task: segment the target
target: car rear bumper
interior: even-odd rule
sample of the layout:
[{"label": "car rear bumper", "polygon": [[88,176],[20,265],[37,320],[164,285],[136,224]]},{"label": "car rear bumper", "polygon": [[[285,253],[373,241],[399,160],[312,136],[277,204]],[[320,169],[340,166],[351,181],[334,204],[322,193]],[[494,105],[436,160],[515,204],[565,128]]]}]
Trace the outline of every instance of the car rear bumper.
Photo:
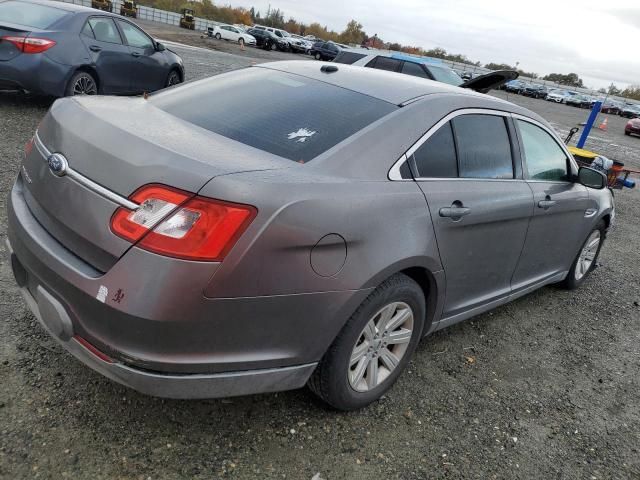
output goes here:
[{"label": "car rear bumper", "polygon": [[21,54],[13,59],[5,61],[0,61],[0,89],[23,90],[38,94],[60,97],[64,95],[66,84],[72,71],[72,67],[54,62],[45,54]]},{"label": "car rear bumper", "polygon": [[[177,398],[210,398],[294,389],[304,385],[317,363],[351,314],[373,289],[235,298],[206,298],[202,292],[216,266],[190,262],[166,263],[164,257],[132,248],[107,273],[91,272],[90,267],[59,243],[33,217],[21,191],[21,182],[16,182],[8,202],[8,248],[15,278],[29,307],[45,328],[66,349],[88,366],[114,380],[146,394]],[[87,341],[96,351],[82,344]],[[100,298],[103,287],[108,293]],[[117,300],[121,291],[123,301]]]},{"label": "car rear bumper", "polygon": [[[42,326],[62,347],[87,366],[110,379],[145,394],[159,397],[185,399],[228,397],[263,392],[272,392],[295,389],[304,386],[315,367],[316,363],[289,367],[220,373],[216,374],[170,374],[141,370],[121,363],[101,353],[85,340],[74,333],[73,324],[63,305],[40,284],[34,296],[26,286],[21,286],[20,291],[27,305]],[[20,276],[18,258],[12,253],[11,246],[7,240],[15,277]]]}]

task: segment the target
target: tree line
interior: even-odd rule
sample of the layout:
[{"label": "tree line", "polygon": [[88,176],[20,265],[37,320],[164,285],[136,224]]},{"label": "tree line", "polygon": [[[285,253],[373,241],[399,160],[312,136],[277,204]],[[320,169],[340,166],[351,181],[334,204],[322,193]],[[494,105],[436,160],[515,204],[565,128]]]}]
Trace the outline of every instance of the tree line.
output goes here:
[{"label": "tree line", "polygon": [[[358,45],[392,50],[466,64],[479,67],[482,63],[468,59],[466,55],[448,52],[442,48],[424,49],[418,46],[403,45],[396,42],[386,42],[376,34],[371,35],[364,31],[362,24],[353,18],[340,33],[316,22],[306,24],[291,17],[285,20],[285,12],[277,8],[270,8],[263,14],[253,7],[249,9],[241,7],[217,6],[210,0],[195,1],[173,0],[143,0],[145,5],[164,10],[179,12],[185,8],[193,9],[196,16],[225,23],[250,25],[257,24],[283,29],[293,34],[311,35],[319,39],[350,45]],[[572,87],[584,87],[583,80],[575,73],[564,74],[552,72],[541,79]],[[640,100],[640,86],[630,86],[622,91],[613,85],[609,89],[601,92]],[[540,78],[537,73],[524,71],[508,64],[488,63],[483,66],[491,70],[517,70],[521,76],[534,79]]]}]

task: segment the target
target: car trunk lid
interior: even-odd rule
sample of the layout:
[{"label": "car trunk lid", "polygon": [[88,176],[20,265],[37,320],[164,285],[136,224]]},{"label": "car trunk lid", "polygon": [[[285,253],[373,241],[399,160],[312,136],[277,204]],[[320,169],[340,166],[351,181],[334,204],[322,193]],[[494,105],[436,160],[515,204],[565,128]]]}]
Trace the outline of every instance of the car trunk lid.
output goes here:
[{"label": "car trunk lid", "polygon": [[30,31],[29,27],[5,22],[0,22],[0,62],[12,60],[22,53],[15,43],[3,37],[26,37],[29,35]]},{"label": "car trunk lid", "polygon": [[[110,230],[110,220],[114,212],[141,186],[153,183],[165,184],[194,194],[213,177],[237,172],[288,167],[291,162],[244,145],[194,126],[158,109],[142,98],[123,98],[77,97],[56,101],[39,127],[34,146],[26,157],[22,172],[25,189],[25,199],[35,217],[57,240],[75,254],[102,272],[106,272],[131,245]],[[55,176],[45,158],[55,153],[63,155],[70,170],[67,175]]]},{"label": "car trunk lid", "polygon": [[488,73],[489,74],[482,75],[468,81],[461,85],[462,88],[467,88],[482,93],[486,93],[492,89],[496,89],[502,85],[519,77],[519,73],[511,70],[501,70]]}]

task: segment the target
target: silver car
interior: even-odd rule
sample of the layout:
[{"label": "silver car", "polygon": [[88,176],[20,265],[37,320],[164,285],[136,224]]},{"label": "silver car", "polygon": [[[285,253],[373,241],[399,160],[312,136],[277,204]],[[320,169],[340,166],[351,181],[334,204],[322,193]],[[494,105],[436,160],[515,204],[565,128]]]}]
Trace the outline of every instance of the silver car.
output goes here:
[{"label": "silver car", "polygon": [[178,398],[207,398],[294,389],[306,385],[337,409],[358,409],[379,398],[397,380],[422,337],[555,282],[577,288],[592,270],[614,216],[613,200],[602,173],[578,166],[550,126],[533,112],[496,98],[412,76],[342,65],[296,61],[264,64],[138,98],[76,97],[55,102],[26,147],[25,158],[8,201],[8,248],[15,278],[30,309],[54,338],[79,360],[111,379],[150,395]]}]

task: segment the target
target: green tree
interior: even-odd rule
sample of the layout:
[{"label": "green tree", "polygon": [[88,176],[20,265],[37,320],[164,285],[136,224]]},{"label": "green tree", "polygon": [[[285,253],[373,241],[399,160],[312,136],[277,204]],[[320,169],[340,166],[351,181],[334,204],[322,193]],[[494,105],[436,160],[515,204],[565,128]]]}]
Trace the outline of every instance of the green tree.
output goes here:
[{"label": "green tree", "polygon": [[348,23],[344,31],[340,35],[340,41],[344,43],[351,44],[355,44],[359,45],[363,42],[366,37],[366,33],[362,30],[363,26],[357,21],[352,19]]},{"label": "green tree", "polygon": [[501,63],[503,64],[493,63],[494,62],[486,64],[485,63],[484,67],[490,70],[514,70],[514,67],[507,64]]},{"label": "green tree", "polygon": [[630,85],[630,86],[626,88],[621,92],[621,96],[627,98],[636,100],[640,100],[640,85]]},{"label": "green tree", "polygon": [[547,75],[542,79],[554,82],[564,85],[576,87],[582,87],[584,86],[583,82],[576,73],[563,74],[557,73],[552,73]]}]

